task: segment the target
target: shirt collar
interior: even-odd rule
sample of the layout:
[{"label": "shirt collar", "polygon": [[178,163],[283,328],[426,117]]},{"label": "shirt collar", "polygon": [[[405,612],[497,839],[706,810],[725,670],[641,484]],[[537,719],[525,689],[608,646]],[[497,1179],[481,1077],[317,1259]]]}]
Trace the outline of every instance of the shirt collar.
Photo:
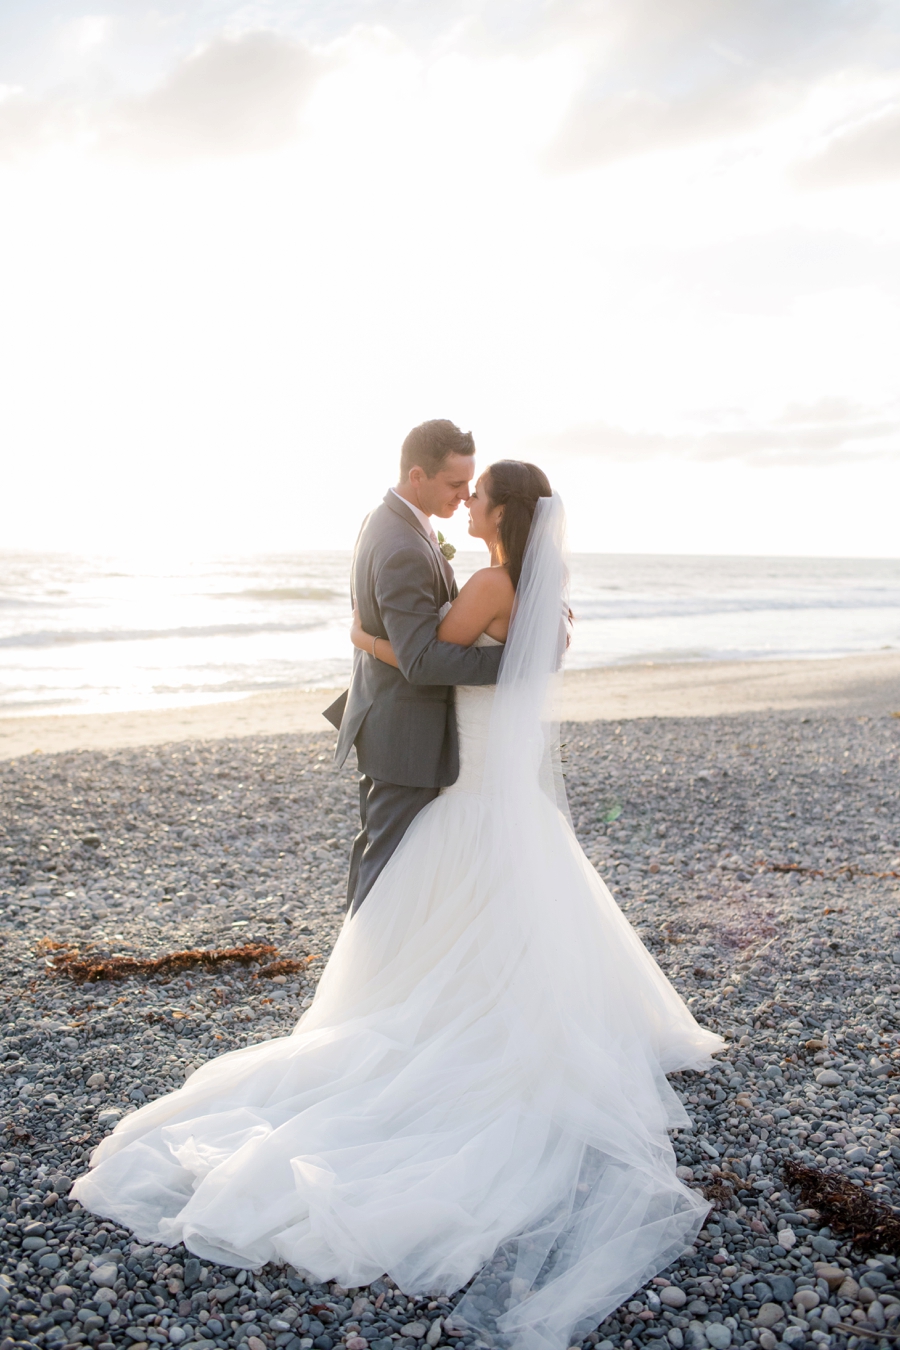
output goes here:
[{"label": "shirt collar", "polygon": [[436,540],[435,532],[429,517],[417,507],[399,494],[395,488],[391,487],[390,491],[414,514],[422,526],[426,533],[432,540]]}]

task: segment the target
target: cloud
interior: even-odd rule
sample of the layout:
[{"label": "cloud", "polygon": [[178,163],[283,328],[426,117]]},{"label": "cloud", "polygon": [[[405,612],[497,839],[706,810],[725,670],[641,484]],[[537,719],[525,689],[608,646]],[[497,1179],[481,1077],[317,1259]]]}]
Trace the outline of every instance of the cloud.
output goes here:
[{"label": "cloud", "polygon": [[14,158],[38,151],[62,139],[69,139],[75,134],[81,120],[78,108],[69,101],[55,97],[39,99],[29,96],[20,88],[0,87],[0,160]]},{"label": "cloud", "polygon": [[585,94],[576,99],[562,128],[542,157],[546,168],[564,171],[598,166],[631,156],[734,134],[757,124],[766,114],[773,114],[787,102],[783,91],[765,88],[745,88],[724,81],[675,100],[650,92],[637,90],[596,100]]},{"label": "cloud", "polygon": [[720,424],[674,433],[633,430],[601,422],[575,427],[553,434],[533,438],[529,444],[534,453],[587,456],[629,461],[674,456],[701,462],[738,461],[759,466],[816,465],[883,458],[900,458],[900,416],[874,412],[847,400],[828,397],[812,405],[790,405],[772,422],[753,425],[724,412],[704,420]]},{"label": "cloud", "polygon": [[179,64],[160,86],[145,95],[120,102],[106,124],[101,140],[103,147],[154,158],[191,158],[261,152],[279,148],[297,136],[299,114],[322,70],[322,63],[305,43],[273,32],[257,31],[235,37],[219,36]]},{"label": "cloud", "polygon": [[820,152],[796,166],[793,177],[798,186],[815,188],[864,184],[900,177],[900,104],[894,104],[872,117],[838,132]]},{"label": "cloud", "polygon": [[77,49],[82,52],[89,51],[105,43],[108,39],[111,21],[109,15],[84,15],[73,23],[72,33]]},{"label": "cloud", "polygon": [[[21,94],[0,101],[0,155],[23,154],[62,138],[86,137],[102,149],[148,160],[260,153],[284,145],[296,135],[304,103],[343,39],[361,24],[391,35],[427,63],[451,52],[489,59],[566,53],[582,76],[574,75],[568,112],[541,155],[545,169],[568,172],[650,152],[740,134],[797,107],[817,79],[851,68],[864,71],[892,60],[890,0],[671,0],[518,0],[438,0],[418,8],[400,0],[360,0],[299,15],[280,0],[255,9],[279,25],[229,36],[204,30],[213,16],[195,17],[179,31],[182,41],[201,39],[191,55],[181,57],[163,80],[145,93],[104,97],[82,93],[30,99]],[[104,87],[100,65],[141,68],[134,31],[120,19],[93,13],[72,21],[65,30],[82,66],[66,75],[66,88],[82,88],[88,56],[96,88]],[[230,5],[215,7],[221,24]]]},{"label": "cloud", "polygon": [[23,156],[60,141],[81,138],[103,152],[155,160],[185,159],[258,153],[276,149],[291,141],[298,133],[300,113],[313,88],[331,62],[300,40],[270,31],[253,31],[234,36],[219,35],[179,62],[161,83],[144,94],[102,100],[52,95],[35,99],[16,89],[0,95],[0,158]]},{"label": "cloud", "polygon": [[885,25],[886,4],[881,0],[847,6],[828,0],[792,0],[791,5],[763,0],[633,0],[626,6],[615,0],[594,0],[578,5],[565,0],[549,10],[561,41],[568,33],[586,55],[585,79],[556,135],[544,150],[544,166],[555,171],[577,170],[673,146],[710,141],[758,126],[801,104],[814,81],[854,65],[879,63],[878,37]]}]

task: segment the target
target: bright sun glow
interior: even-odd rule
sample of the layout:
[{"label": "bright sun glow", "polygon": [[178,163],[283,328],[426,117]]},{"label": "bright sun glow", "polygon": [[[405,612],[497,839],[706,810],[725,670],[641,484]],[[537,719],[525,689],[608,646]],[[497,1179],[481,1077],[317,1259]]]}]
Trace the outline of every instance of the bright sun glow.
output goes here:
[{"label": "bright sun glow", "polygon": [[728,32],[705,27],[686,0],[646,0],[627,21],[613,6],[560,5],[505,26],[493,10],[437,5],[411,29],[387,6],[319,10],[300,22],[293,6],[219,7],[216,27],[168,6],[88,16],[67,5],[56,29],[41,29],[20,0],[0,70],[0,413],[6,546],[79,549],[338,548],[351,544],[360,518],[393,478],[399,441],[415,421],[445,415],[474,431],[482,464],[506,454],[541,462],[568,502],[573,545],[582,550],[898,555],[900,408],[896,394],[900,89],[888,8],[866,7],[848,37],[827,3],[778,20],[751,0],[729,7]]}]

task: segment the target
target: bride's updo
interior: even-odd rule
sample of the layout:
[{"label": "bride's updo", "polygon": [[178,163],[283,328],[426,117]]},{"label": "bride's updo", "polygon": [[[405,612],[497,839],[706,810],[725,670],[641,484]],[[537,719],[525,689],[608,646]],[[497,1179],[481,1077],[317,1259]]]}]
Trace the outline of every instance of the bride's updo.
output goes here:
[{"label": "bride's updo", "polygon": [[546,475],[536,465],[516,460],[501,460],[488,467],[481,481],[492,509],[501,506],[503,510],[498,529],[500,550],[514,587],[518,586],[528,537],[537,502],[540,497],[551,497],[552,490]]}]

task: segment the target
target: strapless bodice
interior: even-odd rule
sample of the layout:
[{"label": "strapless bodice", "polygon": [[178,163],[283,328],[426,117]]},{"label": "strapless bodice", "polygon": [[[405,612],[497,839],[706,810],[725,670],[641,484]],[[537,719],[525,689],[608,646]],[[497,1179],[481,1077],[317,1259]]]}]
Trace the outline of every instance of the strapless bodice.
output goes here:
[{"label": "strapless bodice", "polygon": [[[483,776],[491,714],[495,692],[495,685],[479,686],[455,686],[455,703],[459,748],[459,776],[454,784],[441,790],[443,793],[460,792],[480,794],[482,789]],[[475,643],[476,647],[503,646],[502,642],[482,633]]]}]

